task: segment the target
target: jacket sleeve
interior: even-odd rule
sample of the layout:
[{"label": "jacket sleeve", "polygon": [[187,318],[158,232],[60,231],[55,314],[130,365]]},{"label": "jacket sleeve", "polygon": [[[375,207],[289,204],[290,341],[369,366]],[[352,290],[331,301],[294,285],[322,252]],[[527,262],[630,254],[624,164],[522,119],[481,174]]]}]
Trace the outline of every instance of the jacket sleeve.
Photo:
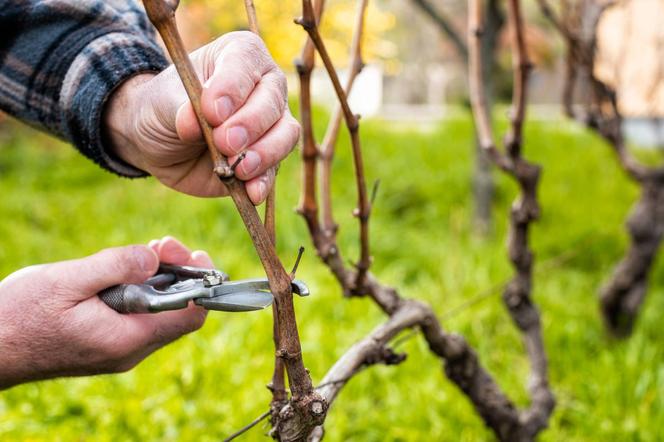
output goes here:
[{"label": "jacket sleeve", "polygon": [[104,168],[122,176],[137,177],[145,173],[125,163],[111,153],[104,145],[101,128],[103,106],[113,90],[126,79],[141,72],[160,71],[168,64],[154,37],[154,32],[141,5],[134,1],[58,0],[0,1],[0,109],[29,124],[70,142],[83,154]]}]

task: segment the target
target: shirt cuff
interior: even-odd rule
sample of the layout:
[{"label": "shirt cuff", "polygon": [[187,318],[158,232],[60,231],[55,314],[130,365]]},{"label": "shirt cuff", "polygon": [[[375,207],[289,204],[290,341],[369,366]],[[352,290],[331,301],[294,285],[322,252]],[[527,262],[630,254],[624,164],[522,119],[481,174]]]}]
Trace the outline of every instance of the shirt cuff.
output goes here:
[{"label": "shirt cuff", "polygon": [[91,41],[75,58],[65,77],[60,94],[60,108],[64,111],[63,126],[63,133],[82,153],[103,168],[121,176],[130,177],[148,176],[147,173],[128,164],[116,156],[104,144],[102,137],[102,113],[106,102],[114,90],[125,80],[140,73],[162,71],[168,63],[161,50],[155,42],[143,35],[118,32],[113,32],[101,36]]}]

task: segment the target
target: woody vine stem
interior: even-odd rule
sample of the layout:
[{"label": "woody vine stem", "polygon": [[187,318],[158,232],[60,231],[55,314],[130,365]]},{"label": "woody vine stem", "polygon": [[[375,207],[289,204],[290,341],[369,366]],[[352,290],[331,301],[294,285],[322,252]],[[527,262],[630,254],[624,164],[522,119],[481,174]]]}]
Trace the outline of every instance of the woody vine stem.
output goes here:
[{"label": "woody vine stem", "polygon": [[[405,355],[395,353],[389,346],[390,341],[402,331],[413,328],[420,331],[434,354],[444,362],[445,373],[467,395],[482,418],[501,440],[530,441],[546,426],[554,403],[548,384],[546,359],[543,347],[538,313],[530,299],[530,289],[532,277],[532,254],[528,248],[528,226],[537,216],[538,208],[535,190],[540,169],[521,158],[521,128],[525,117],[527,72],[529,68],[523,37],[523,24],[518,1],[510,1],[510,18],[514,31],[515,89],[512,129],[506,142],[507,154],[501,154],[490,141],[484,144],[496,163],[520,182],[522,194],[512,213],[510,253],[517,274],[505,289],[505,299],[513,318],[524,335],[524,342],[532,364],[531,406],[520,412],[480,363],[476,354],[461,336],[446,333],[430,307],[421,302],[402,298],[396,289],[381,284],[369,271],[370,264],[368,226],[371,207],[367,196],[359,133],[358,117],[352,113],[347,98],[355,78],[362,67],[361,44],[367,0],[359,0],[351,53],[350,74],[346,86],[342,87],[317,27],[324,12],[324,0],[302,0],[302,17],[295,21],[305,29],[308,37],[296,66],[300,79],[300,106],[303,131],[303,187],[300,208],[319,256],[332,272],[346,295],[369,297],[389,317],[387,321],[349,349],[326,374],[317,389],[331,406],[344,385],[365,367],[378,363],[397,364],[404,360]],[[330,185],[332,160],[342,115],[351,138],[358,198],[358,206],[354,213],[360,220],[360,261],[355,267],[347,267],[337,243],[337,226],[333,218]],[[334,113],[321,146],[317,145],[313,129],[310,85],[315,51],[319,54],[339,101],[339,108]],[[471,42],[476,54],[481,35],[481,4],[470,1],[473,14]],[[487,120],[478,120],[477,124],[488,130],[479,130],[486,140],[491,140],[492,135]],[[310,436],[310,440],[321,440],[324,431],[321,425]],[[320,197],[323,202],[321,217],[318,202],[318,168],[323,172],[320,178]],[[482,102],[484,92],[477,89],[475,105]],[[481,70],[481,60],[474,57],[475,69]]]},{"label": "woody vine stem", "polygon": [[314,389],[308,372],[304,366],[292,298],[291,279],[278,257],[270,234],[261,221],[257,211],[247,195],[244,183],[234,177],[232,168],[228,164],[227,160],[216,148],[213,141],[211,128],[203,116],[201,108],[201,83],[195,72],[178,32],[175,17],[177,2],[160,0],[143,0],[149,18],[160,34],[173,61],[195,111],[214,165],[214,172],[225,185],[246,227],[269,280],[271,290],[275,298],[275,342],[278,346],[276,353],[278,359],[283,361],[289,380],[292,397],[289,403],[293,408],[288,420],[295,420],[304,429],[312,427],[321,422],[326,410],[326,404]]},{"label": "woody vine stem", "polygon": [[[613,86],[601,80],[597,75],[595,64],[598,26],[603,14],[618,3],[611,0],[575,0],[561,1],[557,11],[548,0],[538,0],[540,9],[563,39],[567,48],[567,62],[562,101],[566,115],[582,124],[602,137],[614,152],[620,165],[628,176],[641,188],[641,199],[635,204],[626,223],[631,242],[629,248],[602,289],[600,295],[600,306],[607,329],[616,337],[625,337],[630,335],[647,291],[650,272],[664,237],[664,166],[650,166],[642,163],[630,153],[623,131],[623,119],[618,104],[618,93]],[[578,91],[583,80],[588,82],[589,89],[580,98]]]}]

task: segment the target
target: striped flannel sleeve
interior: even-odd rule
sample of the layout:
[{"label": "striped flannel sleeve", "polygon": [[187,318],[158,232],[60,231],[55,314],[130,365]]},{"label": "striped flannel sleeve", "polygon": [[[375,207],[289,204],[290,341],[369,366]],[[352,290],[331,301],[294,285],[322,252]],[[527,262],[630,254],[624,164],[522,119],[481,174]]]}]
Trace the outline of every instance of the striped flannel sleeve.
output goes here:
[{"label": "striped flannel sleeve", "polygon": [[160,71],[168,64],[154,37],[154,32],[141,5],[134,1],[58,0],[0,0],[0,109],[29,124],[70,142],[83,154],[104,168],[122,176],[137,177],[146,174],[116,157],[105,147],[101,127],[103,107],[113,90],[128,78],[141,72]]}]

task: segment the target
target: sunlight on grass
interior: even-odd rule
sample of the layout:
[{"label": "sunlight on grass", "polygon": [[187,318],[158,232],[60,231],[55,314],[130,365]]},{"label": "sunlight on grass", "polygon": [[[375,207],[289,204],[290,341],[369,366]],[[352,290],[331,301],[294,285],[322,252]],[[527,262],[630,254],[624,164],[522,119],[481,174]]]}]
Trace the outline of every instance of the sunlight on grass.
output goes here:
[{"label": "sunlight on grass", "polygon": [[[545,167],[541,186],[542,218],[532,229],[538,263],[569,253],[568,258],[536,273],[534,296],[540,308],[551,367],[551,381],[559,403],[549,428],[540,438],[546,441],[623,440],[654,441],[664,437],[664,352],[660,314],[664,309],[662,265],[655,266],[650,293],[633,337],[623,343],[606,339],[598,313],[596,291],[626,247],[622,223],[638,192],[618,168],[609,148],[596,138],[562,122],[528,124],[525,154]],[[267,311],[248,314],[211,313],[205,328],[156,353],[134,370],[123,375],[51,381],[25,385],[0,393],[0,440],[219,440],[263,412],[270,400],[266,386],[272,369],[271,314]],[[123,180],[103,172],[68,147],[29,130],[11,125],[3,128],[0,143],[0,206],[5,219],[0,225],[0,278],[25,265],[82,256],[108,246],[146,242],[170,233],[192,247],[208,250],[218,266],[235,278],[260,275],[260,266],[231,201],[195,199],[167,190],[153,180]],[[495,206],[496,226],[492,238],[477,238],[470,228],[472,127],[468,120],[448,121],[422,133],[378,121],[362,122],[368,181],[382,180],[371,226],[374,270],[381,280],[398,287],[405,296],[426,300],[442,315],[509,277],[511,272],[504,248],[507,213],[517,187],[499,175]],[[326,441],[432,440],[473,441],[492,438],[464,396],[445,378],[440,365],[418,336],[401,346],[409,358],[399,367],[373,367],[356,377],[342,393],[329,415]],[[293,210],[298,201],[299,159],[293,154],[281,168],[278,189],[278,241],[280,254],[289,266],[301,244],[308,248],[297,276],[310,283],[312,297],[296,300],[305,360],[315,381],[351,345],[384,319],[372,303],[361,299],[343,300],[337,285],[312,251],[303,222]],[[524,385],[528,369],[518,335],[503,308],[499,293],[452,315],[443,322],[448,330],[462,333],[478,351],[483,363],[518,404],[527,403]],[[350,213],[355,203],[351,158],[344,134],[335,165],[335,213],[341,225],[340,241],[349,259],[357,255],[357,226]],[[266,428],[260,427],[247,434],[245,440],[262,440]]]}]

